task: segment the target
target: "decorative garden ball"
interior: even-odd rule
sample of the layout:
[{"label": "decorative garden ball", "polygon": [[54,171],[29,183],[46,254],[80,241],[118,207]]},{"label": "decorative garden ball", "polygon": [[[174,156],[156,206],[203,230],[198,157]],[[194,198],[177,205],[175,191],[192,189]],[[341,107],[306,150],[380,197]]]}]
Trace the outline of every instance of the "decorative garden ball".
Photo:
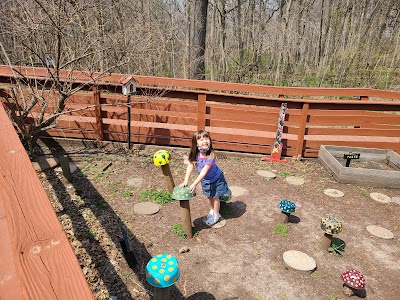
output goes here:
[{"label": "decorative garden ball", "polygon": [[169,152],[165,150],[158,150],[153,156],[154,165],[159,166],[168,165],[171,159]]},{"label": "decorative garden ball", "polygon": [[357,296],[361,295],[365,287],[366,282],[364,277],[362,273],[354,269],[350,269],[352,270],[347,270],[342,274],[343,286],[343,291],[346,295],[350,296],[357,295]]}]

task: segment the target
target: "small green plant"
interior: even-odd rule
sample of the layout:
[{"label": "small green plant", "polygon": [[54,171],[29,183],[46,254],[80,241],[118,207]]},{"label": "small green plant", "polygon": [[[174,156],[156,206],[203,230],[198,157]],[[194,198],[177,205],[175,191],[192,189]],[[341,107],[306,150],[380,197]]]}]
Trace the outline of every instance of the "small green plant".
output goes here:
[{"label": "small green plant", "polygon": [[107,178],[108,176],[108,174],[104,173],[100,173],[96,176],[99,178]]},{"label": "small green plant", "polygon": [[280,172],[280,176],[287,177],[287,176],[291,176],[291,173],[287,171],[282,171],[284,172]]},{"label": "small green plant", "polygon": [[329,252],[336,254],[341,257],[343,257],[344,252],[343,247],[343,245],[335,243],[332,240],[332,243],[330,247],[328,249]]},{"label": "small green plant", "polygon": [[132,192],[128,191],[123,191],[121,194],[122,197],[127,198],[132,196],[133,195]]},{"label": "small green plant", "polygon": [[[183,239],[187,237],[187,235],[183,229],[182,224],[176,224],[172,226],[171,229],[179,238]],[[192,228],[192,232],[194,237],[197,237],[199,235],[199,231]]]},{"label": "small green plant", "polygon": [[182,239],[186,238],[187,235],[186,234],[183,229],[182,224],[176,224],[172,226],[171,229],[178,237]]},{"label": "small green plant", "polygon": [[280,235],[286,237],[287,237],[288,233],[288,227],[285,225],[281,224],[277,224],[274,229],[273,232],[273,234]]},{"label": "small green plant", "polygon": [[96,234],[94,233],[96,232],[90,231],[88,233],[88,238],[95,238]]},{"label": "small green plant", "polygon": [[171,194],[166,191],[165,191],[145,190],[141,192],[139,196],[139,200],[140,202],[153,201],[158,204],[162,205],[168,203],[172,201]]},{"label": "small green plant", "polygon": [[338,297],[337,296],[333,296],[328,299],[330,300],[338,300]]},{"label": "small green plant", "polygon": [[368,196],[369,194],[370,193],[366,190],[362,189],[360,193],[360,194],[364,196]]}]

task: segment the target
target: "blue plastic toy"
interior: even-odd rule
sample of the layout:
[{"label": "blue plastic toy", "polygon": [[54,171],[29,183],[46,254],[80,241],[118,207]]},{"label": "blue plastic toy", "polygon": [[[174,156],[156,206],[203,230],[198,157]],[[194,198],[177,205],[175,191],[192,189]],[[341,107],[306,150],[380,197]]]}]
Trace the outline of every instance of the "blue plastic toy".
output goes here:
[{"label": "blue plastic toy", "polygon": [[179,267],[177,259],[173,256],[168,254],[161,254],[151,258],[148,263],[146,267],[146,279],[148,283],[155,287],[160,288],[166,288],[176,283],[180,276]]}]

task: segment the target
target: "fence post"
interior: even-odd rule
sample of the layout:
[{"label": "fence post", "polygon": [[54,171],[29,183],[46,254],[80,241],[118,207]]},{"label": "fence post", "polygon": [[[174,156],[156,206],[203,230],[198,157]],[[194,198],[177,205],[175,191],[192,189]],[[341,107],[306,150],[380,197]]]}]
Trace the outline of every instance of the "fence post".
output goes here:
[{"label": "fence post", "polygon": [[206,95],[204,94],[198,94],[198,98],[197,117],[197,130],[203,130],[205,129],[206,121]]},{"label": "fence post", "polygon": [[301,117],[299,126],[297,144],[296,149],[295,158],[300,159],[302,155],[303,151],[304,138],[306,129],[307,117],[308,117],[309,103],[303,103],[303,105],[301,113]]},{"label": "fence post", "polygon": [[97,86],[93,86],[93,93],[95,109],[96,123],[96,130],[98,135],[98,139],[101,141],[105,140],[104,139],[103,124],[102,117],[102,111],[100,97],[100,93]]}]

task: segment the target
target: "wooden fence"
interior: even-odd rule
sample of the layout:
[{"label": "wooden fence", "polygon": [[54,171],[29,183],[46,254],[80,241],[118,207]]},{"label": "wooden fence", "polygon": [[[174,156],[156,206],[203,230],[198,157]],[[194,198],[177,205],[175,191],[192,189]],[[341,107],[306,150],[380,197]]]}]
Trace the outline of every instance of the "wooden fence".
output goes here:
[{"label": "wooden fence", "polygon": [[29,158],[16,133],[3,107],[0,104],[0,296],[0,300],[63,299],[74,299],[81,300],[94,298],[67,237],[36,174]]},{"label": "wooden fence", "polygon": [[[400,153],[400,92],[358,88],[354,89],[279,87],[155,77],[135,76],[139,86],[137,95],[132,97],[131,122],[131,142],[136,143],[145,143],[163,145],[189,146],[191,135],[198,129],[210,130],[215,149],[229,150],[265,154],[269,154],[275,140],[279,111],[282,103],[287,103],[286,115],[282,139],[283,145],[283,155],[290,156],[316,157],[321,144],[375,148],[392,149]],[[121,81],[128,76],[124,74],[114,74],[86,73],[75,71],[60,75],[76,86],[83,83],[94,83],[96,88],[88,89],[83,85],[83,90],[70,97],[67,104],[67,110],[79,110],[60,117],[57,127],[46,132],[51,136],[118,141],[126,141],[128,132],[126,98],[121,93]],[[46,68],[21,68],[18,72],[31,80],[38,80],[44,82],[50,78]],[[8,66],[0,66],[0,82],[11,83],[14,75]],[[47,112],[54,108],[50,105]]]}]

